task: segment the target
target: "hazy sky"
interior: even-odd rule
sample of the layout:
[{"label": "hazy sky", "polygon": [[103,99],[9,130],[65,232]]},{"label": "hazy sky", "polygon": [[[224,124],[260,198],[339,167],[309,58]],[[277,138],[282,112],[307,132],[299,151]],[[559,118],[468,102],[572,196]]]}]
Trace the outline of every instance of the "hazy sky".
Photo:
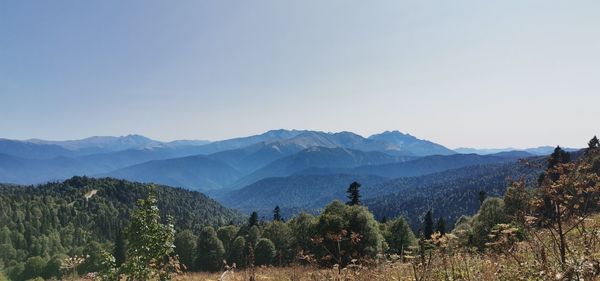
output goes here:
[{"label": "hazy sky", "polygon": [[600,1],[347,1],[247,1],[148,1],[42,1],[2,0],[0,4],[0,137],[23,139],[29,138],[70,139],[98,135],[120,135],[137,133],[161,140],[184,139],[220,139],[257,133],[276,128],[291,128],[336,131],[348,130],[367,135],[385,130],[399,130],[449,146],[491,147],[552,145],[583,146],[592,135],[600,132]]}]

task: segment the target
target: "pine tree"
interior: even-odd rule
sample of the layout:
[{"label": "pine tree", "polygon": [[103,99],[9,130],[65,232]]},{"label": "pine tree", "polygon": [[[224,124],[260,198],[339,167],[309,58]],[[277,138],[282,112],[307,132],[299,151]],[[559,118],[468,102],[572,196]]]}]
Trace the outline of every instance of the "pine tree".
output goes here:
[{"label": "pine tree", "polygon": [[273,212],[274,213],[273,220],[276,221],[280,221],[282,220],[280,212],[280,210],[279,206],[276,206]]},{"label": "pine tree", "polygon": [[444,218],[442,217],[440,217],[437,223],[436,228],[436,232],[439,232],[442,236],[446,234],[446,222]]},{"label": "pine tree", "polygon": [[113,255],[115,259],[115,264],[118,268],[119,267],[124,263],[126,258],[125,249],[126,245],[125,244],[125,240],[123,236],[123,230],[119,229],[116,234],[115,243],[114,248]]},{"label": "pine tree", "polygon": [[478,197],[480,205],[481,206],[485,200],[487,196],[486,192],[483,190],[481,190],[480,192],[479,190]]},{"label": "pine tree", "polygon": [[430,239],[434,231],[434,229],[433,214],[431,208],[426,214],[424,218],[423,225],[423,234],[425,239]]},{"label": "pine tree", "polygon": [[347,196],[350,201],[347,202],[347,205],[353,206],[356,205],[360,205],[360,189],[361,185],[357,182],[353,182],[348,188],[346,192]]},{"label": "pine tree", "polygon": [[388,222],[388,220],[387,216],[383,215],[383,216],[380,221],[380,223],[384,224]]},{"label": "pine tree", "polygon": [[588,147],[587,152],[591,151],[592,150],[596,149],[600,147],[600,142],[596,136],[594,136],[588,143]]},{"label": "pine tree", "polygon": [[248,226],[251,227],[257,225],[258,225],[258,216],[257,212],[253,211],[248,221]]}]

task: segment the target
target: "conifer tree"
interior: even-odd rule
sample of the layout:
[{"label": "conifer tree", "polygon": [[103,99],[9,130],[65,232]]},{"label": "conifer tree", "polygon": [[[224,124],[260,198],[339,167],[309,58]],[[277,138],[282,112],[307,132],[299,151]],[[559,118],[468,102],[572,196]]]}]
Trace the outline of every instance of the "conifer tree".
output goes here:
[{"label": "conifer tree", "polygon": [[352,182],[354,183],[351,183],[346,192],[347,192],[347,196],[349,200],[346,204],[352,206],[356,205],[360,205],[360,189],[361,185],[357,182]]},{"label": "conifer tree", "polygon": [[426,214],[424,218],[423,225],[423,235],[425,239],[430,239],[434,231],[434,229],[433,214],[431,208]]},{"label": "conifer tree", "polygon": [[588,143],[588,147],[587,152],[591,151],[592,150],[596,149],[600,147],[600,142],[596,136],[594,136]]},{"label": "conifer tree", "polygon": [[478,198],[480,205],[481,206],[485,200],[487,196],[486,192],[484,190],[480,190],[478,194]]},{"label": "conifer tree", "polygon": [[123,236],[123,230],[119,229],[116,234],[115,243],[114,248],[113,255],[115,259],[115,264],[118,268],[119,267],[124,263],[126,258],[125,251],[125,240]]},{"label": "conifer tree", "polygon": [[380,223],[384,224],[388,222],[388,220],[387,216],[383,215],[383,216],[380,221]]},{"label": "conifer tree", "polygon": [[437,223],[436,228],[436,232],[439,232],[442,236],[446,234],[446,222],[444,218],[442,217],[440,217]]},{"label": "conifer tree", "polygon": [[280,209],[279,206],[276,206],[273,212],[274,213],[273,220],[276,221],[281,221],[282,217],[281,219]]},{"label": "conifer tree", "polygon": [[257,225],[258,225],[258,215],[256,211],[253,211],[248,221],[248,226],[251,227]]}]

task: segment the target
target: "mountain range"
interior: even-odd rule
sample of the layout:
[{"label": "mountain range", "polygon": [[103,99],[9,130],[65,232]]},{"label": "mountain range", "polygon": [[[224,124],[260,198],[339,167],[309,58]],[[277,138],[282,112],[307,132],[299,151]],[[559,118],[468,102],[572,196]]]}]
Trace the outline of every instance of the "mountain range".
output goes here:
[{"label": "mountain range", "polygon": [[[112,177],[143,182],[151,182],[203,191],[240,189],[265,179],[298,175],[333,175],[340,174],[376,177],[389,179],[429,174],[476,164],[499,163],[546,153],[549,149],[543,148],[520,151],[504,151],[494,154],[483,151],[476,154],[461,154],[439,144],[396,131],[388,131],[367,137],[350,132],[339,132],[335,133],[305,130],[269,130],[262,134],[211,142],[200,140],[178,140],[169,142],[157,141],[137,134],[119,137],[103,136],[92,137],[79,140],[53,141],[37,139],[23,140],[0,139],[0,182],[19,184],[35,184],[66,179],[73,176]],[[462,149],[458,152],[472,152]]]}]

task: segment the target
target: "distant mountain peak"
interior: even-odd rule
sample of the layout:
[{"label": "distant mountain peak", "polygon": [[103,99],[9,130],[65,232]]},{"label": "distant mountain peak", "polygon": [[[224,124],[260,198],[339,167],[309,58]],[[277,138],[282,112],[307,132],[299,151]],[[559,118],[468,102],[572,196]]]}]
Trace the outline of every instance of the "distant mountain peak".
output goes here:
[{"label": "distant mountain peak", "polygon": [[385,142],[392,144],[398,147],[400,151],[407,151],[413,154],[418,156],[437,155],[445,155],[454,154],[455,152],[443,146],[433,142],[427,140],[423,140],[406,133],[403,133],[397,130],[393,131],[386,131],[382,133],[373,135],[368,138],[374,140]]}]

